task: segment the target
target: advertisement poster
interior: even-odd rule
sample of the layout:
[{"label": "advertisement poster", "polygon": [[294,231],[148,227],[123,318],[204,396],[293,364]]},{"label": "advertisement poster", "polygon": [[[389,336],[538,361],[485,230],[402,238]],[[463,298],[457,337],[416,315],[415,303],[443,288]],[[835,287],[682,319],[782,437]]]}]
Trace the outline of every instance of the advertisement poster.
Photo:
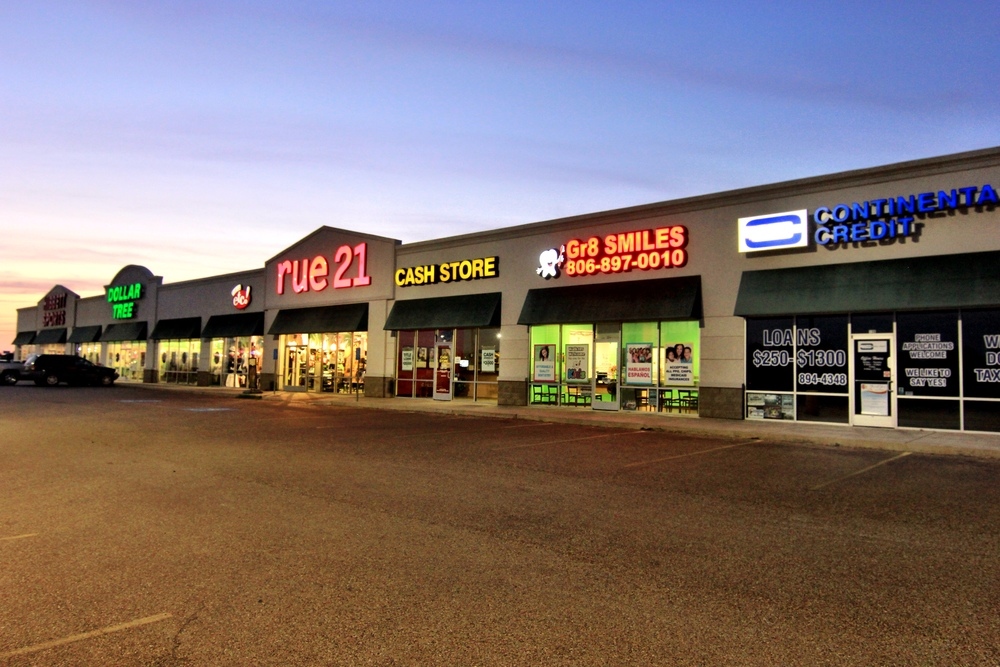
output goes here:
[{"label": "advertisement poster", "polygon": [[409,372],[413,370],[414,366],[414,351],[412,347],[403,347],[401,353],[401,370],[405,372]]},{"label": "advertisement poster", "polygon": [[566,346],[566,380],[569,382],[583,382],[589,379],[588,365],[589,363],[589,344],[574,344]]},{"label": "advertisement poster", "polygon": [[653,343],[626,343],[626,367],[625,380],[626,384],[652,385],[653,381]]},{"label": "advertisement poster", "polygon": [[693,363],[694,353],[694,344],[688,342],[665,346],[663,354],[663,364],[665,383],[672,385],[694,385]]},{"label": "advertisement poster", "polygon": [[958,312],[940,313],[900,313],[897,317],[897,386],[901,395],[914,396],[959,397]]},{"label": "advertisement poster", "polygon": [[482,356],[480,370],[484,373],[496,373],[496,351],[494,347],[483,347],[481,351]]},{"label": "advertisement poster", "polygon": [[746,393],[747,405],[747,419],[773,420],[794,420],[794,395],[788,394]]},{"label": "advertisement poster", "polygon": [[860,414],[864,415],[881,416],[889,416],[889,385],[885,383],[860,383],[860,395],[861,409]]},{"label": "advertisement poster", "polygon": [[794,318],[746,318],[746,387],[748,391],[792,392],[794,388]]},{"label": "advertisement poster", "polygon": [[1000,310],[963,311],[962,331],[964,349],[963,353],[965,397],[988,398],[1000,398]]},{"label": "advertisement poster", "polygon": [[425,347],[417,347],[417,360],[416,367],[425,369],[429,367],[429,357],[431,348]]},{"label": "advertisement poster", "polygon": [[555,367],[556,345],[534,345],[534,371],[533,380],[537,382],[554,382],[557,380]]}]

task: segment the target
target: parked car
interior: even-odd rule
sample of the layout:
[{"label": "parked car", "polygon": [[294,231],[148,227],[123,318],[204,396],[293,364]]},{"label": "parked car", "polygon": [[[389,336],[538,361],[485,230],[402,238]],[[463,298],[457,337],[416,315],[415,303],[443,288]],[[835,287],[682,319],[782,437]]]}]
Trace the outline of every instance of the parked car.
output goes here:
[{"label": "parked car", "polygon": [[33,380],[38,386],[55,386],[63,382],[72,385],[90,384],[104,386],[111,386],[119,376],[115,370],[94,364],[88,360],[77,355],[66,355],[40,354],[27,357],[19,378]]},{"label": "parked car", "polygon": [[21,376],[23,368],[23,363],[18,361],[13,361],[6,357],[0,361],[0,385],[13,385],[17,383]]}]

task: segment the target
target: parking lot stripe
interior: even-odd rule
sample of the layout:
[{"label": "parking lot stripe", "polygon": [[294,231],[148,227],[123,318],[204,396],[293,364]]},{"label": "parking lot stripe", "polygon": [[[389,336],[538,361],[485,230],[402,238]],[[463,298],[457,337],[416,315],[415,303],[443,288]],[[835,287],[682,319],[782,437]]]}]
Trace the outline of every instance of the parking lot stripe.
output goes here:
[{"label": "parking lot stripe", "polygon": [[0,537],[0,541],[8,541],[34,537],[40,534],[36,533],[28,533],[30,534],[25,534],[13,536],[5,537]]},{"label": "parking lot stripe", "polygon": [[66,637],[18,649],[5,653],[0,654],[0,659],[4,659],[38,652],[59,646],[113,633],[124,630],[165,620],[173,616],[169,613],[164,613],[124,623]]},{"label": "parking lot stripe", "polygon": [[722,450],[744,446],[758,441],[753,439],[752,441],[744,442],[712,448],[681,454],[651,460],[632,463],[624,465],[623,468],[631,468],[667,461],[690,457]]},{"label": "parking lot stripe", "polygon": [[810,488],[813,491],[818,490],[836,483],[867,472],[873,469],[897,460],[912,454],[912,452],[904,452],[900,454],[867,467],[835,479],[831,480]]},{"label": "parking lot stripe", "polygon": [[648,433],[644,431],[633,430],[633,431],[617,432],[584,437],[566,439],[505,447],[494,448],[490,451],[504,451],[543,446],[547,445],[558,444],[610,437],[633,434]]}]

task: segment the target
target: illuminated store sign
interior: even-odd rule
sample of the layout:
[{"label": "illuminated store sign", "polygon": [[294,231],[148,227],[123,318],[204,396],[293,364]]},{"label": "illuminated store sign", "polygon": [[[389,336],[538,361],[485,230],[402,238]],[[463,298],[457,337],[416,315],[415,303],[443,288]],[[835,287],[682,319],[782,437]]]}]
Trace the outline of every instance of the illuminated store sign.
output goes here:
[{"label": "illuminated store sign", "polygon": [[986,184],[980,187],[975,186],[915,194],[819,207],[813,213],[814,230],[810,236],[806,228],[807,210],[742,218],[738,218],[739,252],[749,252],[784,249],[807,246],[810,238],[819,246],[836,247],[850,243],[875,242],[888,242],[917,235],[921,224],[917,216],[995,205],[1000,203],[1000,198],[992,185]]},{"label": "illuminated store sign", "polygon": [[65,325],[66,321],[66,315],[67,293],[61,293],[59,294],[51,294],[45,297],[43,304],[43,327],[49,327]]},{"label": "illuminated store sign", "polygon": [[492,278],[499,277],[499,260],[497,256],[410,267],[398,269],[395,273],[395,284],[400,287]]},{"label": "illuminated store sign", "polygon": [[132,319],[135,315],[135,302],[142,297],[142,283],[135,283],[127,285],[109,287],[107,291],[107,301],[112,304],[112,317],[115,319]]},{"label": "illuminated store sign", "polygon": [[[330,271],[330,262],[322,255],[318,255],[312,259],[288,260],[277,263],[277,275],[276,290],[278,295],[285,294],[286,278],[290,278],[293,292],[297,294],[312,291],[322,291],[331,285],[335,289],[339,289],[371,285],[371,278],[367,273],[367,242],[353,247],[346,245],[340,246],[334,254],[333,263],[336,267],[332,282],[328,278]],[[356,276],[345,277],[350,271],[357,258]]]},{"label": "illuminated store sign", "polygon": [[549,249],[540,254],[536,273],[543,278],[557,278],[562,270],[569,276],[581,276],[624,273],[634,270],[666,269],[683,267],[687,263],[688,255],[686,249],[689,234],[685,226],[672,226],[619,233],[584,240],[572,239],[557,249]]},{"label": "illuminated store sign", "polygon": [[243,310],[249,306],[251,299],[251,287],[249,284],[244,288],[241,283],[232,288],[231,294],[233,298],[232,301],[234,307],[239,310]]}]

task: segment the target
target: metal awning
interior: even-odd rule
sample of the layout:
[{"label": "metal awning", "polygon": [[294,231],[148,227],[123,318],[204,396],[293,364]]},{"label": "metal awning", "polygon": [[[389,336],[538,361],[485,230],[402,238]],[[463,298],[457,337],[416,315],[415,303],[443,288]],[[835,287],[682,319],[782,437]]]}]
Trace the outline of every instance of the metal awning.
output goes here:
[{"label": "metal awning", "polygon": [[91,326],[75,327],[68,338],[68,342],[73,343],[88,343],[100,340],[102,329],[100,325]]},{"label": "metal awning", "polygon": [[268,331],[268,334],[320,333],[368,331],[368,303],[335,306],[280,310]]},{"label": "metal awning", "polygon": [[1000,251],[986,252],[755,271],[743,273],[734,314],[743,317],[806,314],[842,313],[1000,306]]},{"label": "metal awning", "polygon": [[500,327],[501,309],[501,293],[476,294],[396,301],[388,315],[384,330],[444,329],[486,327]]},{"label": "metal awning", "polygon": [[36,331],[23,331],[17,333],[15,338],[12,342],[13,345],[25,345],[32,344],[36,336]]},{"label": "metal awning", "polygon": [[669,320],[701,320],[702,312],[700,275],[649,280],[582,285],[528,290],[518,321],[522,325],[573,323],[658,321]]},{"label": "metal awning", "polygon": [[134,341],[145,341],[147,337],[147,322],[124,322],[122,323],[115,323],[107,326],[101,336],[101,342],[107,342]]},{"label": "metal awning", "polygon": [[264,334],[264,312],[238,313],[223,315],[215,315],[210,317],[200,336],[205,339],[210,339],[236,337],[259,336]]},{"label": "metal awning", "polygon": [[163,319],[158,321],[150,337],[153,340],[187,340],[200,338],[201,334],[201,317],[193,317],[191,318]]},{"label": "metal awning", "polygon": [[66,343],[67,337],[67,329],[63,327],[59,328],[44,329],[38,332],[34,340],[34,344],[38,345],[53,344],[62,344]]}]

